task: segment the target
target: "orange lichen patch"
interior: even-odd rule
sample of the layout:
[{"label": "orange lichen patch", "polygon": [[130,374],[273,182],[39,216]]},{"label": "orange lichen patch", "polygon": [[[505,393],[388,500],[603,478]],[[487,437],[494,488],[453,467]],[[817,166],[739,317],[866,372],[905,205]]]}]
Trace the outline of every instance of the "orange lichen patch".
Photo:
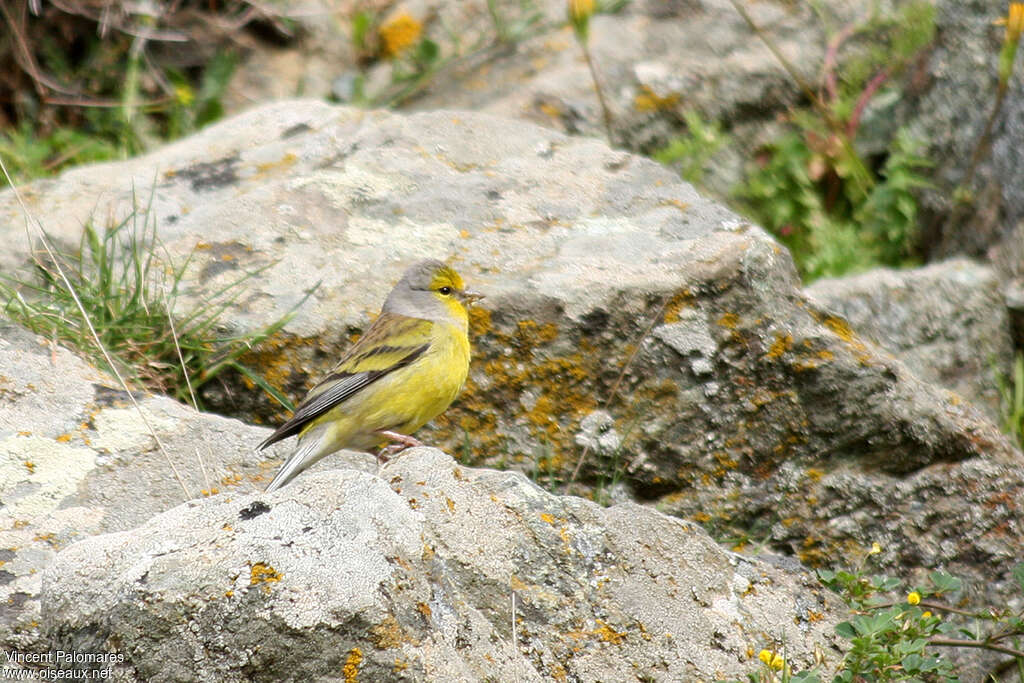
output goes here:
[{"label": "orange lichen patch", "polygon": [[551,119],[556,121],[560,119],[563,114],[562,109],[549,101],[545,101],[540,104],[538,108],[540,112],[547,116]]},{"label": "orange lichen patch", "polygon": [[236,473],[232,474],[226,475],[221,478],[221,485],[225,487],[230,487],[239,485],[243,480],[243,475]]},{"label": "orange lichen patch", "polygon": [[540,517],[544,521],[549,524],[553,526],[556,522],[554,517],[548,513],[541,513]]},{"label": "orange lichen patch", "polygon": [[34,473],[35,471],[36,466],[34,462],[29,461],[25,461],[23,464],[30,474]]},{"label": "orange lichen patch", "polygon": [[445,497],[445,503],[450,513],[454,514],[455,510],[455,502],[451,498]]},{"label": "orange lichen patch", "polygon": [[417,609],[425,618],[430,619],[432,616],[432,610],[429,605],[423,602],[419,602],[416,606]]},{"label": "orange lichen patch", "polygon": [[808,468],[805,473],[806,477],[811,481],[816,483],[820,481],[825,474],[823,470],[815,468]]},{"label": "orange lichen patch", "polygon": [[625,639],[626,634],[623,632],[618,632],[613,629],[606,623],[598,619],[599,628],[595,630],[595,634],[599,636],[602,641],[618,645]]},{"label": "orange lichen patch", "polygon": [[490,311],[479,306],[473,306],[468,309],[470,339],[484,335],[491,331],[492,327],[492,320]]},{"label": "orange lichen patch", "polygon": [[681,212],[685,212],[690,206],[690,204],[681,200],[675,199],[664,199],[659,202],[659,206],[669,206],[673,207],[677,209]]},{"label": "orange lichen patch", "polygon": [[56,539],[56,535],[53,533],[46,533],[44,534],[38,534],[34,536],[33,540],[35,541],[47,543],[49,545],[54,548],[58,547],[58,543]]},{"label": "orange lichen patch", "polygon": [[814,623],[822,621],[825,617],[825,614],[822,612],[816,612],[812,610],[808,610],[806,616],[806,620],[809,622]]},{"label": "orange lichen patch", "polygon": [[213,487],[208,490],[203,488],[200,492],[203,497],[207,497],[211,496],[216,495],[220,492],[217,487]]},{"label": "orange lichen patch", "polygon": [[[297,366],[299,359],[308,355],[311,349],[316,349],[321,339],[311,337],[290,337],[279,333],[265,340],[256,348],[245,353],[240,359],[241,363],[251,368],[269,384],[280,391],[288,393],[287,387],[301,371]],[[275,404],[277,412],[269,417],[272,422],[279,423],[290,417],[290,411]],[[248,377],[244,376],[240,380],[246,388],[256,391],[257,387]],[[315,376],[307,377],[304,390],[308,390],[318,378],[318,372]],[[332,349],[320,349],[330,356]]]},{"label": "orange lichen patch", "polygon": [[250,572],[250,586],[255,586],[259,585],[265,594],[269,594],[271,589],[270,584],[281,581],[282,575],[269,565],[261,562],[258,562],[251,565]]},{"label": "orange lichen patch", "polygon": [[552,679],[560,683],[567,681],[567,670],[560,664],[556,663],[550,668],[549,672]]},{"label": "orange lichen patch", "polygon": [[680,321],[680,311],[684,308],[692,307],[695,298],[689,289],[682,289],[671,297],[665,305],[663,320],[664,323],[669,324]]},{"label": "orange lichen patch", "polygon": [[393,672],[399,672],[407,670],[409,667],[409,663],[407,660],[396,658],[393,665]]},{"label": "orange lichen patch", "polygon": [[532,349],[539,345],[549,343],[558,338],[558,328],[552,323],[547,323],[540,325],[534,321],[530,320],[522,320],[517,323],[517,331],[516,338],[518,347],[522,349]]},{"label": "orange lichen patch", "polygon": [[256,177],[263,175],[274,170],[285,170],[294,165],[298,159],[296,154],[290,152],[283,155],[282,158],[274,162],[268,162],[257,164],[256,169]]},{"label": "orange lichen patch", "polygon": [[568,531],[568,526],[562,525],[559,530],[559,534],[561,539],[566,547],[566,551],[570,551],[570,537]]},{"label": "orange lichen patch", "polygon": [[389,615],[381,622],[370,628],[370,639],[373,643],[374,647],[378,649],[392,649],[400,647],[404,643],[411,642],[409,637],[405,634],[394,616]]},{"label": "orange lichen patch", "polygon": [[348,653],[342,669],[343,680],[347,683],[356,683],[358,680],[359,667],[364,658],[362,651],[358,648],[352,648]]},{"label": "orange lichen patch", "polygon": [[821,322],[840,338],[847,342],[853,342],[856,337],[855,333],[846,321],[840,318],[833,316],[826,316]]},{"label": "orange lichen patch", "polygon": [[775,338],[765,355],[765,358],[772,359],[778,359],[792,347],[793,341],[793,337],[789,334],[775,333]]},{"label": "orange lichen patch", "polygon": [[406,12],[402,12],[390,18],[382,24],[379,30],[379,35],[381,39],[382,53],[386,56],[392,57],[397,56],[413,45],[419,38],[422,32],[422,24]]},{"label": "orange lichen patch", "polygon": [[739,323],[739,316],[733,313],[725,313],[717,320],[717,324],[722,327],[733,330],[737,328]]},{"label": "orange lichen patch", "polygon": [[649,112],[671,110],[675,108],[679,103],[681,99],[679,93],[670,93],[667,95],[659,95],[647,86],[641,86],[640,90],[634,97],[634,109],[639,112]]},{"label": "orange lichen patch", "polygon": [[65,443],[69,442],[73,437],[69,434],[65,433],[58,436],[55,440],[60,443]]}]

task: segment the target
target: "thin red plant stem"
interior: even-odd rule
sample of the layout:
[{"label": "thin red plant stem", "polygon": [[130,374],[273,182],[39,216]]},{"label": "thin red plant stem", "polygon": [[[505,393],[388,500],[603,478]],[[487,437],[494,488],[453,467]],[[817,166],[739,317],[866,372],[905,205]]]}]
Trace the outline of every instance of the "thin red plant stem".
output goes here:
[{"label": "thin red plant stem", "polygon": [[850,118],[847,124],[847,133],[848,139],[852,142],[856,136],[862,114],[871,99],[877,91],[889,77],[889,69],[883,69],[871,79],[859,96]]}]

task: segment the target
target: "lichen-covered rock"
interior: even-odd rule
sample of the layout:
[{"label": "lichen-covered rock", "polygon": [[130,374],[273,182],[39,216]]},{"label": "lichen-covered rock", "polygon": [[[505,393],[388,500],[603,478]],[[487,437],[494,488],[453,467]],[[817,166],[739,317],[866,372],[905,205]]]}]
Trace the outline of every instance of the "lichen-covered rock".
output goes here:
[{"label": "lichen-covered rock", "polygon": [[815,302],[845,318],[853,328],[879,346],[891,352],[922,379],[953,390],[977,407],[983,409],[994,422],[1001,419],[999,376],[1008,372],[1008,361],[1014,356],[1010,321],[999,278],[992,267],[960,259],[902,271],[880,269],[855,276],[817,281],[805,290]]},{"label": "lichen-covered rock", "polygon": [[[219,491],[256,489],[274,464],[253,452],[253,445],[265,436],[266,430],[214,415],[200,414],[167,397],[137,396],[148,426],[109,377],[87,365],[71,353],[0,319],[0,569],[0,644],[6,651],[39,648],[39,593],[42,571],[63,547],[94,534],[129,529],[187,499]],[[159,449],[149,427],[163,445]]]},{"label": "lichen-covered rock", "polygon": [[386,464],[377,476],[346,469],[303,475],[292,485],[270,495],[227,494],[182,505],[131,531],[93,537],[65,549],[45,572],[43,624],[56,649],[123,654],[113,669],[121,680],[184,680],[223,681],[340,678],[347,680],[671,680],[708,681],[739,677],[757,667],[756,651],[782,643],[791,662],[809,664],[817,649],[835,662],[833,624],[843,608],[812,577],[722,551],[699,527],[631,503],[605,509],[582,499],[549,495],[520,474],[463,468],[439,450],[415,449]]},{"label": "lichen-covered rock", "polygon": [[[1021,237],[1024,225],[1024,147],[1020,143],[1024,130],[1024,79],[1020,78],[1019,54],[1015,75],[1010,80],[1001,113],[994,122],[989,143],[980,156],[969,189],[973,195],[971,203],[958,207],[957,202],[965,193],[951,191],[964,181],[996,100],[999,54],[1006,31],[996,22],[1007,10],[1006,6],[951,0],[935,0],[938,39],[905,98],[898,104],[895,119],[905,120],[912,131],[927,143],[927,154],[936,166],[932,186],[920,190],[927,213],[941,217],[928,223],[925,246],[933,258],[960,255],[987,257],[994,251],[1005,251],[1011,274],[1021,276]],[[952,210],[955,220],[941,218]]]},{"label": "lichen-covered rock", "polygon": [[[892,541],[884,561],[903,573],[953,562],[980,585],[997,587],[1009,579],[1010,565],[992,558],[1024,555],[1013,499],[985,498],[989,484],[972,488],[968,473],[978,472],[1014,491],[1024,479],[1023,458],[986,416],[959,395],[924,380],[841,318],[805,297],[788,253],[764,232],[700,196],[668,170],[648,160],[521,122],[466,112],[425,113],[408,116],[295,101],[270,104],[138,159],[81,169],[25,188],[49,231],[77,244],[81,221],[98,206],[99,215],[124,211],[132,189],[158,178],[152,206],[157,234],[173,259],[192,255],[187,276],[192,301],[250,269],[267,266],[227,315],[234,328],[251,329],[280,317],[318,280],[322,285],[280,336],[247,358],[271,382],[295,395],[329,367],[370,319],[407,262],[427,255],[450,259],[487,298],[471,315],[474,360],[464,395],[421,437],[458,455],[465,464],[508,467],[530,472],[543,484],[565,485],[581,461],[575,492],[622,491],[717,528],[758,530],[759,537],[810,562],[843,565],[880,535]],[[242,380],[221,396],[207,395],[208,403],[251,418],[279,419]],[[934,553],[922,553],[909,530],[889,528],[927,508]],[[20,227],[13,229],[1,258],[16,266],[27,250]],[[11,195],[0,193],[0,226],[18,225]],[[942,506],[933,506],[926,482],[942,476]],[[888,499],[896,507],[879,516],[875,505]],[[958,533],[967,518],[976,534]]]}]

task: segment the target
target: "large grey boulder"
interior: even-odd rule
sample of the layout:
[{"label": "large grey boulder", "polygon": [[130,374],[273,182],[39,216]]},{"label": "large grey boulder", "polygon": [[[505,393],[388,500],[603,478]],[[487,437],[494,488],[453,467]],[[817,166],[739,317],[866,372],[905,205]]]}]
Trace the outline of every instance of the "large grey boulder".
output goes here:
[{"label": "large grey boulder", "polygon": [[1003,418],[999,387],[1000,377],[1008,372],[1008,361],[1014,356],[1010,322],[1002,284],[994,268],[960,258],[920,268],[905,270],[878,269],[855,276],[818,280],[805,290],[813,301],[846,319],[853,328],[880,347],[891,352],[920,378],[955,391],[998,423]]},{"label": "large grey boulder", "polygon": [[6,651],[41,648],[39,594],[42,571],[63,548],[90,535],[133,528],[188,499],[219,491],[252,490],[264,483],[272,453],[260,457],[252,451],[267,430],[215,415],[198,413],[170,398],[138,395],[145,422],[110,377],[93,369],[70,352],[0,319],[0,564],[0,643]]},{"label": "large grey boulder", "polygon": [[[566,485],[591,442],[573,490],[589,496],[612,488],[731,533],[754,531],[772,545],[818,564],[845,564],[881,534],[891,540],[883,560],[899,572],[948,565],[987,587],[1004,588],[1010,580],[1010,557],[1024,555],[1023,532],[1010,499],[986,496],[998,486],[1013,492],[1024,482],[1023,457],[986,416],[962,397],[917,375],[841,317],[806,298],[787,252],[763,231],[699,195],[666,168],[592,140],[568,137],[530,124],[465,111],[400,115],[291,100],[261,107],[138,159],[80,169],[24,189],[53,235],[74,244],[89,213],[123,215],[130,207],[131,189],[157,181],[151,210],[157,234],[173,260],[192,255],[182,309],[246,270],[269,266],[229,312],[228,324],[248,330],[280,317],[318,280],[324,283],[284,332],[248,358],[272,382],[297,395],[330,365],[369,320],[406,264],[425,255],[450,259],[488,299],[471,315],[474,361],[464,395],[423,437],[470,464],[523,469],[552,487]],[[250,419],[282,419],[240,380],[209,403]],[[4,269],[21,267],[28,251],[11,193],[0,194],[0,224],[7,232]],[[924,553],[906,518],[925,524],[934,544]],[[932,486],[940,486],[942,505],[933,505]],[[966,519],[975,533],[961,534]]]},{"label": "large grey boulder", "polygon": [[832,662],[836,600],[811,577],[723,551],[697,526],[630,503],[605,509],[585,500],[548,494],[520,474],[467,469],[435,449],[414,449],[389,462],[376,476],[351,470],[304,474],[292,485],[270,495],[226,494],[180,506],[131,531],[92,537],[65,549],[44,574],[43,623],[55,649],[119,653],[124,659],[112,667],[119,680],[243,681],[310,680],[325,677],[375,681],[710,680],[739,677],[757,667],[756,651],[783,643],[791,662],[808,666],[818,648]]}]

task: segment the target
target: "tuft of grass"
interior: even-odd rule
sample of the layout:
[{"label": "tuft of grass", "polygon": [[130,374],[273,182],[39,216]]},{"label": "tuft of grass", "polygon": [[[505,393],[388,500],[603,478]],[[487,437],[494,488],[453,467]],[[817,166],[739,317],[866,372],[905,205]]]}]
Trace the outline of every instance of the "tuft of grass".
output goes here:
[{"label": "tuft of grass", "polygon": [[[0,155],[5,161],[12,176],[19,182],[56,173],[70,166],[118,158],[120,154],[119,145],[102,136],[97,136],[70,127],[58,127],[41,136],[28,121],[23,121],[17,126],[0,133]],[[7,184],[5,179],[0,176],[0,188]]]},{"label": "tuft of grass", "polygon": [[209,295],[199,307],[173,318],[176,302],[184,287],[184,276],[191,257],[175,267],[156,257],[160,247],[151,213],[136,208],[125,220],[101,229],[90,222],[85,225],[79,247],[74,253],[55,253],[74,291],[70,289],[54,263],[36,259],[34,280],[28,282],[3,276],[0,287],[4,315],[33,331],[82,353],[97,366],[111,370],[75,300],[76,293],[98,337],[129,384],[152,392],[165,393],[201,408],[196,391],[228,369],[237,370],[284,407],[292,409],[290,400],[238,360],[250,349],[279,331],[313,292],[315,287],[286,315],[254,333],[229,334],[220,316],[246,292],[244,284],[270,266],[246,273]]},{"label": "tuft of grass", "polygon": [[997,382],[1000,395],[1003,413],[1003,430],[1011,435],[1019,446],[1024,448],[1024,353],[1018,351],[1015,355],[1013,365],[1009,377],[997,371]]}]

